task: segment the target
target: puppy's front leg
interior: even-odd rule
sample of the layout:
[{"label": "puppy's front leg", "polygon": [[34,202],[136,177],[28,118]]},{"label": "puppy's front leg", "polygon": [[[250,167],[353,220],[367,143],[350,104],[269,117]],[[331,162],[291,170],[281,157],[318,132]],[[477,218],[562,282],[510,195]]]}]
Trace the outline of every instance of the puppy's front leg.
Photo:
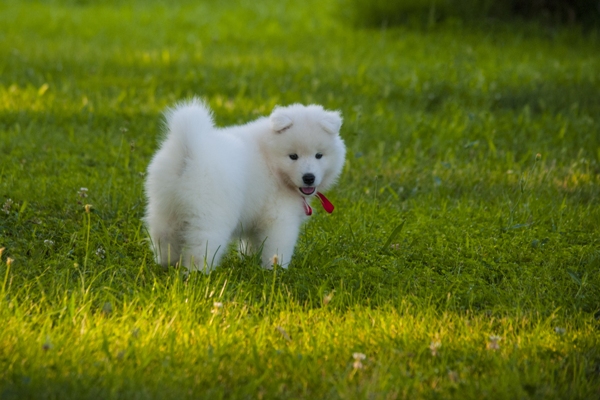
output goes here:
[{"label": "puppy's front leg", "polygon": [[275,263],[287,269],[291,260],[299,233],[301,221],[290,220],[288,219],[272,226],[266,233],[266,238],[264,242],[262,253],[262,264],[264,268],[271,269]]}]

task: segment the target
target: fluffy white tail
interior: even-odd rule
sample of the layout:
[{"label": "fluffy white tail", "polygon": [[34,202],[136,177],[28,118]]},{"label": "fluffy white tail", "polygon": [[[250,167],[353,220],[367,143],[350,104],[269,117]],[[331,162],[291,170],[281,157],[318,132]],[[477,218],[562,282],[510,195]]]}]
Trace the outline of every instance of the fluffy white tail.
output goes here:
[{"label": "fluffy white tail", "polygon": [[168,109],[165,113],[167,132],[157,157],[163,156],[171,160],[169,163],[161,163],[161,165],[170,165],[172,172],[178,175],[181,171],[185,158],[189,156],[189,149],[197,144],[203,135],[214,130],[214,125],[211,112],[207,105],[200,99],[195,98],[189,101],[181,103],[172,108]]},{"label": "fluffy white tail", "polygon": [[168,132],[163,146],[172,141],[181,150],[180,154],[185,154],[185,150],[197,136],[214,128],[211,110],[208,107],[202,100],[195,98],[192,100],[178,104],[173,108],[168,109],[165,113]]},{"label": "fluffy white tail", "polygon": [[190,149],[196,145],[204,134],[210,134],[214,127],[210,109],[200,99],[193,99],[165,111],[166,123],[166,136],[148,169],[149,176],[147,183],[148,191],[155,185],[157,190],[164,190],[174,178],[182,173],[186,160],[190,153]]}]

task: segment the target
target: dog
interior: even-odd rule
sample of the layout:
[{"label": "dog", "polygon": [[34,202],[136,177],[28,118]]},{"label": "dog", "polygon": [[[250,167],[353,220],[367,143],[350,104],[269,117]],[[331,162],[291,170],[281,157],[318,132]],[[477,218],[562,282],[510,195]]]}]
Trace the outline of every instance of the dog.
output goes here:
[{"label": "dog", "polygon": [[200,270],[208,273],[218,265],[230,242],[238,239],[240,254],[260,253],[261,265],[267,269],[276,264],[287,269],[292,258],[302,222],[312,213],[311,198],[318,197],[327,212],[333,212],[333,204],[321,193],[334,185],[344,167],[346,148],[339,134],[343,119],[338,111],[326,111],[322,106],[294,104],[286,107],[275,107],[269,117],[262,117],[246,124],[224,128],[215,127],[210,109],[202,100],[194,99],[176,106],[165,113],[167,135],[148,167],[145,188],[147,203],[145,219],[157,263],[166,266],[179,264],[190,270]]}]

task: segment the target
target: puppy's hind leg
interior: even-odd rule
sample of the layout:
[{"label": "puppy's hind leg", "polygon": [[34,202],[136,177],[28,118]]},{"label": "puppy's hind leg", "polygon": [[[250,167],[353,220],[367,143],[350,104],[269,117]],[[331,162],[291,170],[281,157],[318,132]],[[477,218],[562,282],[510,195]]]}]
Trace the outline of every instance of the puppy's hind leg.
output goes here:
[{"label": "puppy's hind leg", "polygon": [[182,252],[182,263],[188,270],[201,271],[207,273],[211,272],[215,267],[219,265],[221,259],[227,250],[227,247],[231,237],[231,232],[227,230],[218,231],[214,230],[210,231],[188,227],[185,237],[185,246]]},{"label": "puppy's hind leg", "polygon": [[151,246],[155,256],[155,261],[164,267],[177,264],[180,260],[181,250],[181,233],[177,230],[177,226],[170,225],[168,219],[163,219],[158,216],[154,216],[154,219],[148,218],[149,222],[149,231],[151,242]]},{"label": "puppy's hind leg", "polygon": [[158,263],[164,267],[180,264],[181,252],[180,240],[177,236],[177,234],[164,234],[164,233],[158,237],[157,242],[152,244],[155,246],[155,254],[157,263]]}]

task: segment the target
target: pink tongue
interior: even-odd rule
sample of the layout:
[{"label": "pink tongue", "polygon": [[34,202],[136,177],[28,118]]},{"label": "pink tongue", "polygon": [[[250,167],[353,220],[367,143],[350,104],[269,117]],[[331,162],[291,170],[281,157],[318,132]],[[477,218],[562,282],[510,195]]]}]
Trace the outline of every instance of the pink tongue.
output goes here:
[{"label": "pink tongue", "polygon": [[304,193],[304,194],[309,195],[313,193],[315,189],[312,187],[303,187],[299,189]]}]

